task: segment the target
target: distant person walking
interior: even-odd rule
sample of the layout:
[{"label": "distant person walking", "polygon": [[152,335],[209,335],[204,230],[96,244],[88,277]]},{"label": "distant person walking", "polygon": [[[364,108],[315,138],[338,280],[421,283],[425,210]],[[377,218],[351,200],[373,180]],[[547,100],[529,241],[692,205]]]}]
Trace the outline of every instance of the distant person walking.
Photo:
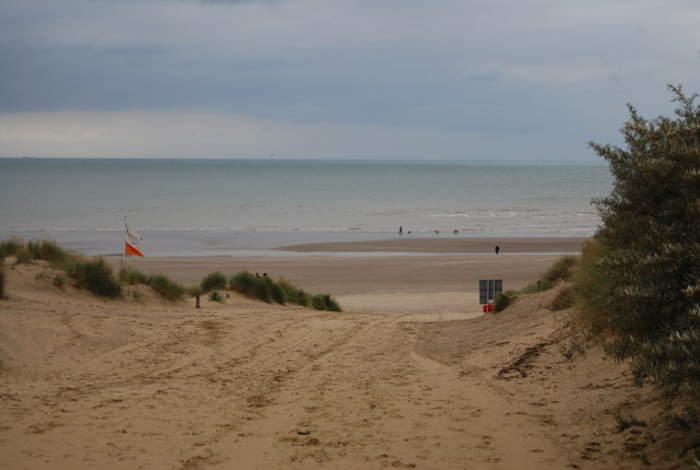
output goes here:
[{"label": "distant person walking", "polygon": [[403,230],[402,226],[400,226],[398,231],[399,235],[403,235]]},{"label": "distant person walking", "polygon": [[500,251],[500,247],[501,246],[497,245],[495,247],[495,254],[498,255]]}]

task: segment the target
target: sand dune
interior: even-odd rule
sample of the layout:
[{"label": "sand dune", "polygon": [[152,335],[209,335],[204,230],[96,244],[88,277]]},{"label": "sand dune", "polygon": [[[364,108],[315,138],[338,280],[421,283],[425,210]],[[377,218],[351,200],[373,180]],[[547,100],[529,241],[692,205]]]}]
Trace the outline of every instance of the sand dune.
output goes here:
[{"label": "sand dune", "polygon": [[[10,300],[0,302],[1,403],[0,468],[63,469],[99,468],[156,469],[237,468],[241,469],[390,468],[458,469],[569,468],[606,469],[642,468],[647,460],[653,468],[675,468],[668,437],[654,434],[655,399],[632,387],[623,365],[602,361],[599,350],[568,361],[558,352],[564,341],[560,329],[562,316],[544,309],[554,292],[524,299],[505,314],[456,321],[444,313],[392,312],[387,314],[318,312],[298,307],[272,306],[231,295],[226,304],[207,303],[196,312],[187,301],[170,305],[144,290],[139,301],[103,301],[68,286],[61,290],[51,285],[52,270],[39,266],[19,266],[8,271]],[[648,419],[649,427],[634,426],[617,433],[614,414],[621,410]]]}]

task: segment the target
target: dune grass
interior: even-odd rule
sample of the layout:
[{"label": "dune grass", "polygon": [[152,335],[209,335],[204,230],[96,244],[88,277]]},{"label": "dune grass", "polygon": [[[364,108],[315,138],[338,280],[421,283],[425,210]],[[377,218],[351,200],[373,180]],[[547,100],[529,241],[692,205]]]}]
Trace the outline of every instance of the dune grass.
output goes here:
[{"label": "dune grass", "polygon": [[5,299],[7,298],[5,292],[5,274],[4,270],[2,266],[0,266],[0,300]]},{"label": "dune grass", "polygon": [[337,301],[327,294],[320,294],[312,297],[312,306],[317,310],[323,310],[339,312],[342,311]]},{"label": "dune grass", "polygon": [[143,284],[148,285],[149,281],[149,276],[141,271],[135,268],[128,266],[120,268],[118,275],[120,281],[126,283],[130,285]]},{"label": "dune grass", "polygon": [[220,272],[212,272],[206,276],[202,280],[200,284],[201,291],[204,293],[217,289],[226,289],[227,281],[225,275]]},{"label": "dune grass", "polygon": [[229,288],[248,297],[261,300],[270,303],[274,302],[280,304],[285,304],[289,303],[304,306],[310,306],[318,310],[342,311],[337,301],[327,294],[311,295],[302,289],[295,286],[290,282],[284,279],[280,279],[276,281],[267,276],[257,276],[247,271],[242,271],[231,276],[229,280]]},{"label": "dune grass", "polygon": [[68,268],[68,274],[77,281],[78,285],[85,288],[91,292],[103,297],[112,298],[116,298],[121,297],[121,286],[115,278],[111,268],[101,257],[93,260],[84,260],[73,262]]},{"label": "dune grass", "polygon": [[[274,280],[267,276],[258,276],[246,271],[240,272],[227,279],[221,272],[213,272],[204,277],[199,285],[188,289],[162,274],[149,275],[133,267],[124,267],[120,269],[116,278],[111,267],[102,258],[90,259],[67,251],[51,240],[39,240],[26,242],[18,237],[0,241],[0,259],[10,256],[15,256],[18,263],[30,263],[35,260],[45,260],[55,267],[64,271],[70,277],[76,281],[76,286],[85,288],[96,295],[109,298],[117,298],[122,296],[122,288],[120,282],[131,285],[147,285],[164,298],[171,300],[181,299],[187,293],[194,295],[215,291],[214,297],[222,295],[217,291],[230,289],[251,298],[262,300],[268,303],[293,304],[312,307],[319,310],[341,311],[340,304],[328,294],[313,295],[283,279]],[[55,276],[53,285],[59,288],[64,286],[65,280],[61,274]],[[4,292],[5,276],[0,273],[0,296]]]},{"label": "dune grass", "polygon": [[142,284],[151,287],[154,291],[167,300],[173,301],[181,299],[187,291],[185,287],[167,277],[165,274],[157,274],[149,275],[133,267],[122,267],[119,272],[119,280],[130,285]]},{"label": "dune grass", "polygon": [[14,237],[1,241],[0,242],[0,259],[3,259],[9,256],[15,256],[20,249],[24,246],[24,241],[17,237]]},{"label": "dune grass", "polygon": [[32,259],[46,260],[53,265],[58,267],[62,267],[77,256],[69,252],[61,247],[55,242],[51,240],[37,240],[35,241],[28,241],[26,244],[27,251],[31,253]]},{"label": "dune grass", "polygon": [[148,285],[156,292],[166,299],[172,301],[181,299],[186,294],[186,288],[162,274],[156,274],[148,277]]},{"label": "dune grass", "polygon": [[70,263],[77,260],[80,257],[68,251],[59,246],[56,242],[49,240],[32,240],[25,242],[22,238],[14,237],[0,242],[0,260],[10,256],[15,256],[19,264],[30,263],[35,260],[44,260],[56,267],[63,269]]},{"label": "dune grass", "polygon": [[[511,290],[497,295],[494,300],[495,306],[494,311],[498,312],[502,311],[514,302],[519,295],[526,295],[545,291],[551,289],[559,282],[571,280],[576,266],[578,262],[578,257],[570,255],[564,255],[556,261],[541,275],[539,279],[518,290]],[[566,292],[559,295],[553,303],[554,309],[560,309],[568,308],[573,305],[575,298],[571,289],[565,289]]]}]

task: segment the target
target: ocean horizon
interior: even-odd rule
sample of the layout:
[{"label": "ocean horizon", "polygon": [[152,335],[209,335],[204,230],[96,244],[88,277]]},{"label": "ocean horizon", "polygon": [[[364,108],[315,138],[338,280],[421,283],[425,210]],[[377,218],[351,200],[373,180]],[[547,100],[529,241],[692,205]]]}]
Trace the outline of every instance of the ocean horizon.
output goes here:
[{"label": "ocean horizon", "polygon": [[400,226],[405,236],[497,236],[590,236],[600,222],[590,199],[608,194],[613,180],[606,165],[584,162],[523,161],[403,160],[217,159],[95,159],[1,158],[0,163],[0,237],[51,238],[85,254],[118,253],[125,219],[144,236],[144,249],[151,255],[170,256],[180,254],[187,256],[259,253],[284,245],[309,242],[371,240],[396,236]]}]

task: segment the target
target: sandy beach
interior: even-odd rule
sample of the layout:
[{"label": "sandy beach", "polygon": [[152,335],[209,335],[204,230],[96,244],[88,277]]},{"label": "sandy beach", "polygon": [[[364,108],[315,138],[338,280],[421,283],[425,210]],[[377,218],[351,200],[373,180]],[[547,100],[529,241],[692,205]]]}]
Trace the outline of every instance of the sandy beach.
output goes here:
[{"label": "sandy beach", "polygon": [[[337,297],[343,306],[354,311],[377,312],[473,313],[479,311],[478,296],[478,280],[483,279],[502,279],[506,290],[520,288],[533,280],[558,258],[560,252],[576,252],[584,239],[541,237],[502,240],[485,238],[435,239],[397,239],[372,242],[320,243],[279,248],[286,251],[293,250],[304,252],[307,256],[279,257],[191,257],[129,258],[129,264],[150,273],[162,272],[185,284],[194,284],[211,271],[220,271],[228,275],[243,270],[286,279],[311,291],[329,293]],[[122,261],[120,257],[107,257],[111,264],[117,269]],[[359,256],[329,256],[327,252],[350,253],[354,252]],[[497,257],[493,252],[493,246],[502,242],[502,251]],[[413,252],[412,256],[382,255],[382,253]],[[422,253],[451,253],[436,256]]]},{"label": "sandy beach", "polygon": [[[563,356],[570,338],[561,329],[569,314],[548,309],[558,289],[523,298],[503,314],[481,316],[475,295],[478,278],[502,277],[508,288],[516,288],[536,278],[557,256],[553,254],[335,257],[309,256],[278,258],[178,258],[130,260],[142,270],[164,272],[188,284],[217,269],[229,273],[244,269],[285,277],[314,292],[325,291],[337,295],[345,312],[333,313],[253,301],[232,293],[222,304],[203,299],[203,309],[195,310],[191,299],[170,303],[143,286],[129,286],[124,300],[105,301],[69,284],[59,289],[52,282],[57,272],[44,264],[7,266],[9,299],[0,302],[0,423],[0,468],[15,469],[338,469],[496,469],[535,468],[638,469],[648,464],[657,469],[674,468],[677,435],[656,433],[660,405],[654,396],[633,387],[625,365],[603,360],[600,347],[593,345],[586,355]],[[648,424],[619,431],[616,414],[632,414]]]},{"label": "sandy beach", "polygon": [[402,237],[386,240],[322,243],[310,243],[284,246],[277,249],[282,250],[304,252],[405,252],[428,253],[460,253],[479,254],[493,253],[498,245],[501,254],[546,253],[575,253],[580,251],[582,245],[586,238],[580,237],[457,237],[443,238],[415,238],[408,234]]}]

